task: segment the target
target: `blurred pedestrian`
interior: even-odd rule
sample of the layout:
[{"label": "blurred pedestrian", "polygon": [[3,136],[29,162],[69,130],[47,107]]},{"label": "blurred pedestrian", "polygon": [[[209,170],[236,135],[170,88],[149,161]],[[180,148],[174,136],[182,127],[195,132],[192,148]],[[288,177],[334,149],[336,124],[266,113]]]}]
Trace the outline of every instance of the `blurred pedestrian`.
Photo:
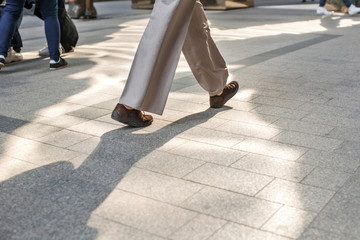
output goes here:
[{"label": "blurred pedestrian", "polygon": [[[67,62],[60,57],[59,47],[60,37],[60,28],[58,18],[58,0],[38,0],[37,4],[40,4],[40,10],[42,15],[44,19],[45,27],[45,33],[50,54],[50,70],[54,70],[62,68],[67,66]],[[7,0],[5,8],[4,13],[0,21],[0,68],[4,66],[11,40],[16,28],[16,24],[21,16],[25,2],[25,0]]]},{"label": "blurred pedestrian", "polygon": [[[360,8],[356,7],[355,5],[350,2],[350,0],[343,0],[344,3],[348,9],[348,14],[350,15],[354,15],[360,12]],[[326,2],[326,0],[320,0],[319,5],[319,6],[316,11],[317,14],[322,15],[332,15],[332,13],[326,10],[325,6]]]},{"label": "blurred pedestrian", "polygon": [[[21,18],[20,18],[16,26],[16,28],[11,40],[11,46],[9,47],[7,56],[5,59],[5,63],[9,63],[22,61],[23,59],[23,57],[21,53],[21,49],[23,46],[21,36],[18,30],[19,27],[21,22]],[[0,20],[2,16],[3,15],[6,3],[6,0],[2,1],[0,0]]]},{"label": "blurred pedestrian", "polygon": [[181,52],[182,51],[197,81],[210,94],[210,107],[215,108],[221,108],[231,98],[235,95],[238,90],[239,86],[237,82],[233,81],[226,85],[228,77],[228,70],[225,62],[211,37],[207,20],[200,0],[156,0],[149,22],[140,42],[123,92],[119,102],[116,106],[111,117],[115,120],[133,127],[144,127],[149,125],[153,122],[153,117],[140,111],[147,111],[162,115]]},{"label": "blurred pedestrian", "polygon": [[[74,52],[74,50],[77,44],[79,37],[77,29],[74,23],[66,10],[65,5],[65,0],[58,0],[58,18],[60,26],[60,35],[61,35],[59,48],[60,54],[65,53]],[[47,45],[43,47],[43,48],[39,50],[38,55],[44,57],[48,57],[49,55],[49,50]],[[35,15],[41,19],[43,19],[40,10],[38,6],[35,7],[34,15]]]}]

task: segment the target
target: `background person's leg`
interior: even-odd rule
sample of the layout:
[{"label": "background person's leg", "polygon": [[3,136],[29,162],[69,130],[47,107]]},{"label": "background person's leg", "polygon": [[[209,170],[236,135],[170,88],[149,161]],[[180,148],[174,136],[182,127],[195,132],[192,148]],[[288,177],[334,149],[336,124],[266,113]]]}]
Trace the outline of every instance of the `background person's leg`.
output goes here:
[{"label": "background person's leg", "polygon": [[193,15],[190,24],[183,48],[183,53],[195,77],[201,86],[212,96],[222,91],[226,84],[228,76],[228,70],[225,62],[211,36],[208,22],[201,3],[197,1],[193,11]]},{"label": "background person's leg", "polygon": [[156,2],[149,22],[141,40],[134,59],[125,88],[119,102],[133,108],[158,114],[162,114],[170,89],[175,72],[187,32],[196,0],[158,0]]},{"label": "background person's leg", "polygon": [[45,28],[45,33],[49,50],[50,59],[53,60],[58,61],[60,57],[59,47],[60,41],[60,27],[58,19],[58,1],[56,0],[40,0],[40,8],[42,16],[44,20]]},{"label": "background person's leg", "polygon": [[14,34],[16,27],[17,24],[22,12],[25,0],[8,0],[2,16],[0,22],[0,55],[7,56],[7,53],[11,43],[12,38]]}]

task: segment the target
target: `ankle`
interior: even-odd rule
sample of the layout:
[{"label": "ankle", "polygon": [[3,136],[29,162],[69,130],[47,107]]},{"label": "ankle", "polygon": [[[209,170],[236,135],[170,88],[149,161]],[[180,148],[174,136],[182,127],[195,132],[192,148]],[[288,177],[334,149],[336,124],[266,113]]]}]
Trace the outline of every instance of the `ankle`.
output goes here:
[{"label": "ankle", "polygon": [[223,90],[221,91],[220,92],[216,94],[216,96],[220,96],[223,92]]}]

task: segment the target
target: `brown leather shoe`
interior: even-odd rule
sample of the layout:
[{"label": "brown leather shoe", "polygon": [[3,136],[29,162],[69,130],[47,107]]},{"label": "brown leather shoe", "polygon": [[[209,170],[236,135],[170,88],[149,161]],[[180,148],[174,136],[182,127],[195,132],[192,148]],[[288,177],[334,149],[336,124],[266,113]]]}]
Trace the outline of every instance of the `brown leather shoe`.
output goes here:
[{"label": "brown leather shoe", "polygon": [[220,108],[224,106],[224,104],[236,94],[239,88],[239,84],[235,81],[233,81],[231,82],[225,86],[221,95],[217,95],[213,96],[210,97],[210,107],[213,108]]},{"label": "brown leather shoe", "polygon": [[122,104],[118,103],[112,113],[111,118],[117,121],[129,125],[127,126],[136,127],[145,127],[151,125],[153,118],[151,115],[146,115],[141,112],[141,111],[134,109],[129,110]]}]

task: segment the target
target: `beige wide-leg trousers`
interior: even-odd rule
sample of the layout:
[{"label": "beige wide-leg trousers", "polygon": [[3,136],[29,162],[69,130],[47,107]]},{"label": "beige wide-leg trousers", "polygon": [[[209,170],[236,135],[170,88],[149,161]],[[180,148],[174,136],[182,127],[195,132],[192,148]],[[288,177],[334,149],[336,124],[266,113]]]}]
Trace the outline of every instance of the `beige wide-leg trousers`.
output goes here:
[{"label": "beige wide-leg trousers", "polygon": [[210,35],[210,31],[202,5],[199,0],[156,0],[149,22],[139,44],[120,102],[131,107],[139,110],[146,111],[161,115],[164,109],[179,60],[182,51],[197,81],[211,96],[221,91],[226,84],[228,73],[226,64]]}]

